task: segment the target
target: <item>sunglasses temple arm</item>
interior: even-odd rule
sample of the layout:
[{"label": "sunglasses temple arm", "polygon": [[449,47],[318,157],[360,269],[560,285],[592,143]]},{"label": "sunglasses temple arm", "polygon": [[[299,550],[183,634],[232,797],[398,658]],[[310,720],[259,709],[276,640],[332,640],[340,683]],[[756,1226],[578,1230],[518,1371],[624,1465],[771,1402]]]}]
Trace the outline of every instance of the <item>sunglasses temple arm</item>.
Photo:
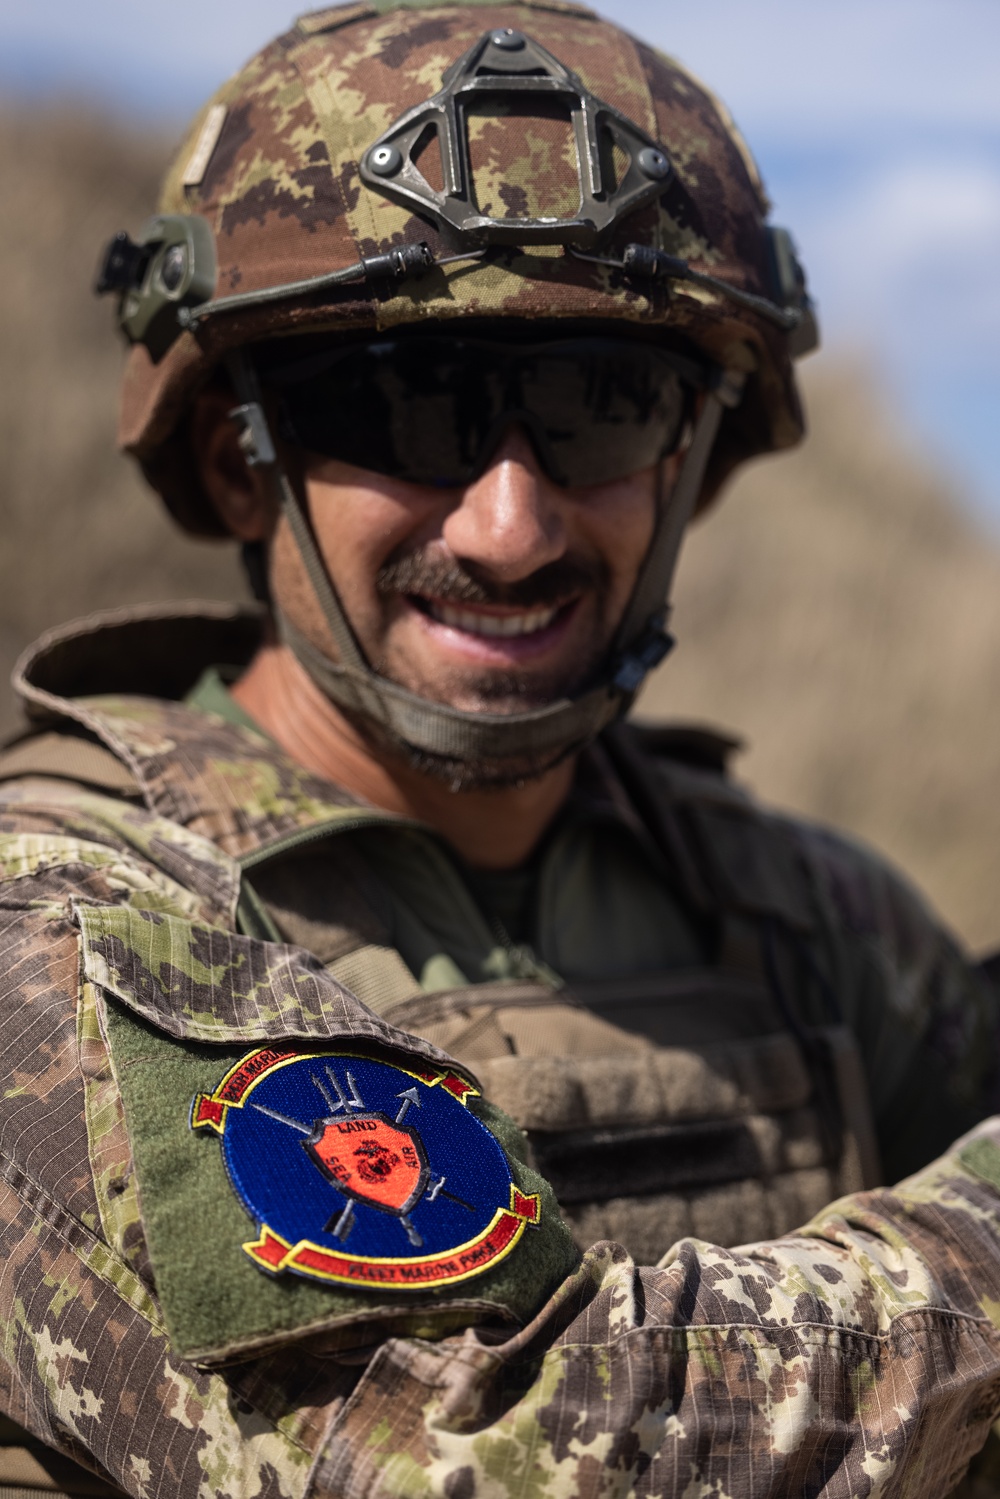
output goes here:
[{"label": "sunglasses temple arm", "polygon": [[[288,523],[315,596],[336,645],[340,663],[364,672],[368,665],[354,635],[318,550],[310,524],[273,442],[256,371],[247,353],[240,349],[227,360],[227,368],[240,404],[230,414],[242,427],[240,444],[249,465],[265,468],[275,489],[281,512]],[[286,624],[277,608],[279,630],[285,634]]]},{"label": "sunglasses temple arm", "polygon": [[619,654],[614,675],[614,684],[625,692],[635,693],[646,674],[670,651],[673,641],[666,629],[674,573],[685,533],[695,510],[724,409],[735,407],[741,399],[745,377],[736,371],[722,371],[715,385],[706,394],[676,480],[670,493],[664,496],[662,464],[659,477],[658,517],[653,539],[619,632]]}]

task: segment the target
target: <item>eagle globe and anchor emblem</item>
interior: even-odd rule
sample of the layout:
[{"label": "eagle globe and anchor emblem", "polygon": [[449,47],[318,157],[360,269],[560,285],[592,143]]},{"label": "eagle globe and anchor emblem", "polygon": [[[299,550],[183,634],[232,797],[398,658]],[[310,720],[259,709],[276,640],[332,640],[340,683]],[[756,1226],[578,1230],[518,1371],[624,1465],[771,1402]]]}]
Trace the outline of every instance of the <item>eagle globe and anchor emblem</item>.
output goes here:
[{"label": "eagle globe and anchor emblem", "polygon": [[359,1054],[311,1054],[262,1047],[242,1059],[209,1094],[195,1095],[190,1126],[221,1135],[225,1167],[236,1195],[257,1226],[259,1236],[242,1247],[257,1266],[271,1274],[290,1272],[322,1281],[414,1290],[462,1281],[491,1269],[514,1249],[526,1228],[540,1222],[539,1197],[519,1191],[500,1143],[466,1106],[475,1089],[457,1073],[432,1069],[412,1071]]}]

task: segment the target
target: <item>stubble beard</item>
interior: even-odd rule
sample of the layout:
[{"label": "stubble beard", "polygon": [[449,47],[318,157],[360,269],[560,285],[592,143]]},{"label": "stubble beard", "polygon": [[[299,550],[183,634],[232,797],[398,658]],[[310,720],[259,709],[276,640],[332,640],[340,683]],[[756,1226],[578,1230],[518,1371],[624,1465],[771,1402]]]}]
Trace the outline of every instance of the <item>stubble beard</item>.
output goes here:
[{"label": "stubble beard", "polygon": [[[609,581],[606,567],[601,562],[584,563],[564,558],[511,585],[496,585],[455,560],[418,550],[387,560],[376,577],[376,589],[381,597],[424,595],[453,605],[476,604],[530,609],[554,607],[576,598],[594,597],[597,618],[604,618]],[[539,752],[504,754],[481,752],[457,757],[433,753],[413,747],[373,721],[358,714],[355,725],[374,749],[404,755],[409,766],[457,791],[496,790],[519,786],[544,775],[582,747],[578,741]],[[469,711],[511,716],[542,708],[587,689],[608,657],[611,641],[595,642],[586,659],[574,664],[573,670],[545,678],[534,674],[492,670],[461,677],[462,698],[476,704]],[[373,670],[428,701],[448,704],[458,684],[445,681],[430,682],[399,670],[388,660],[372,661]]]}]

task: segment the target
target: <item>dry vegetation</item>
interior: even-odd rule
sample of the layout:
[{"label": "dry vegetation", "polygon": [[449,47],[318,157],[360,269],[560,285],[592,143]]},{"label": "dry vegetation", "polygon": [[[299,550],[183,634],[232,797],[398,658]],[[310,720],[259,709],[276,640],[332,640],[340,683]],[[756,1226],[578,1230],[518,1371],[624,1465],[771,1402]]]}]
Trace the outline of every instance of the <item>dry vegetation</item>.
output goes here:
[{"label": "dry vegetation", "polygon": [[758,464],[734,487],[721,509],[690,536],[681,569],[675,621],[681,645],[650,688],[643,707],[660,714],[710,718],[737,727],[751,745],[739,770],[765,797],[863,835],[901,862],[970,940],[981,946],[1000,943],[997,892],[1000,854],[1000,546],[968,514],[940,476],[922,467],[912,444],[885,414],[861,371],[822,371],[821,361],[805,381],[812,428],[809,442],[795,454]]},{"label": "dry vegetation", "polygon": [[123,354],[111,326],[111,307],[90,294],[100,248],[118,227],[136,229],[150,211],[165,153],[165,142],[124,138],[99,120],[74,111],[46,116],[0,109],[0,489],[0,668],[4,677],[15,654],[35,633],[51,624],[111,603],[190,594],[228,595],[237,575],[225,549],[200,547],[175,536],[132,467],[115,452],[116,387]]},{"label": "dry vegetation", "polygon": [[[1000,549],[968,519],[939,476],[926,471],[906,438],[883,418],[862,374],[824,371],[820,360],[807,383],[814,436],[800,454],[758,465],[688,542],[675,621],[682,645],[649,689],[643,710],[734,725],[751,741],[741,772],[769,798],[861,833],[901,861],[964,933],[981,946],[1000,941],[995,892],[1000,879],[1000,618]],[[78,113],[38,115],[0,110],[0,446],[0,519],[0,672],[34,633],[52,623],[114,603],[175,596],[228,596],[241,587],[230,552],[176,538],[128,467],[113,451],[115,387],[121,360],[108,306],[94,303],[89,291],[99,246],[118,227],[136,228],[150,206],[165,143],[125,137]]]}]

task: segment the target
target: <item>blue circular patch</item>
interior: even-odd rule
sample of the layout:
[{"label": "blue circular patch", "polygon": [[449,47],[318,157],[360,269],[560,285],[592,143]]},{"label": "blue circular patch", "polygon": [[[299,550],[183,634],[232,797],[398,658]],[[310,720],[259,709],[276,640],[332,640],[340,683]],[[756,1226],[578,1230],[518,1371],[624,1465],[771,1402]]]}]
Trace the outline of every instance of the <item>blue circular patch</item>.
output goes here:
[{"label": "blue circular patch", "polygon": [[259,1267],[273,1274],[288,1271],[321,1280],[403,1289],[445,1284],[482,1273],[511,1251],[527,1225],[539,1222],[538,1198],[518,1192],[500,1143],[464,1105],[471,1086],[455,1074],[430,1070],[417,1074],[365,1056],[326,1053],[308,1056],[265,1047],[248,1055],[224,1077],[213,1094],[196,1096],[190,1123],[221,1134],[225,1165],[235,1193],[258,1228],[258,1238],[242,1247]]}]

